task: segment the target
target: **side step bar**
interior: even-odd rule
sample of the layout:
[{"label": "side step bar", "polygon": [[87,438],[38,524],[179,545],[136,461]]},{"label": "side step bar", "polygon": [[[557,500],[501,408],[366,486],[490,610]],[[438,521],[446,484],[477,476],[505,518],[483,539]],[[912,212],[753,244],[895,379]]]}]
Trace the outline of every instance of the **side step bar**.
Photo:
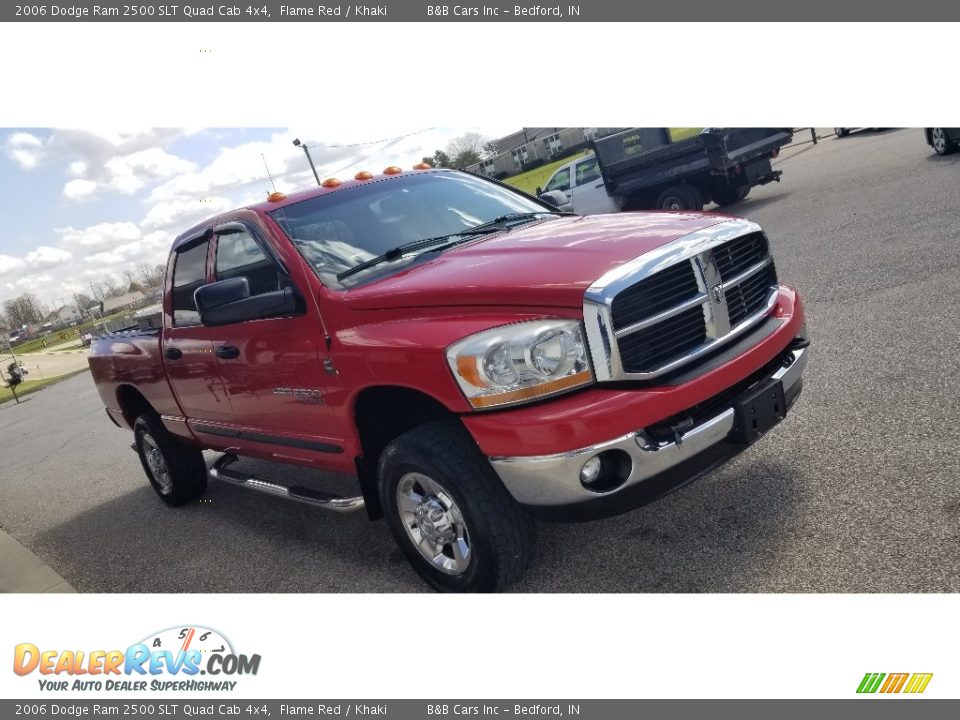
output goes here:
[{"label": "side step bar", "polygon": [[343,513],[356,511],[363,508],[365,504],[362,496],[350,497],[342,497],[302,487],[281,485],[237,472],[228,468],[238,460],[237,456],[229,453],[220,457],[208,471],[211,477],[244,487],[275,495],[286,497],[292,500]]}]

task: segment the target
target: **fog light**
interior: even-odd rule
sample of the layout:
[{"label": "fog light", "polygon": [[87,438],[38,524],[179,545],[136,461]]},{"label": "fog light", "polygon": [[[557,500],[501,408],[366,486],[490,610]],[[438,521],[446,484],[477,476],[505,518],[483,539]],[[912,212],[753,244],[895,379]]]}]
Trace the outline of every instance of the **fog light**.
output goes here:
[{"label": "fog light", "polygon": [[589,485],[597,481],[603,468],[603,464],[600,455],[591,458],[584,464],[580,472],[580,480],[585,485]]}]

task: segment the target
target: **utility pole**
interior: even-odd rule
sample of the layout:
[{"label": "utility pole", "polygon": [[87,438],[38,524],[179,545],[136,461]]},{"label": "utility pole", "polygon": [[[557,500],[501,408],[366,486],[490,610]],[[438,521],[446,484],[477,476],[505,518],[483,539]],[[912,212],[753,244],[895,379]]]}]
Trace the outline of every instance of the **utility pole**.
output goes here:
[{"label": "utility pole", "polygon": [[[4,333],[4,338],[8,351],[14,362],[14,367],[19,367],[18,361],[14,353],[11,345],[9,341],[9,337]],[[14,380],[13,372],[11,374],[9,385],[10,388],[16,403],[19,404],[19,400],[15,388],[17,383]]]},{"label": "utility pole", "polygon": [[307,144],[302,144],[299,138],[293,139],[293,145],[297,147],[302,147],[305,153],[318,186],[320,186],[321,182],[308,148]]}]

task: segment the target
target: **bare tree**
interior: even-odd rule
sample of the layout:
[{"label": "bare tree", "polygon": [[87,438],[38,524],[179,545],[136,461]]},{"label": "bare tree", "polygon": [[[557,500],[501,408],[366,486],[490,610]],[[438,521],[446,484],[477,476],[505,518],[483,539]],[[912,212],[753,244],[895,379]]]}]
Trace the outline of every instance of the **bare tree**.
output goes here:
[{"label": "bare tree", "polygon": [[26,293],[13,299],[4,302],[4,315],[7,324],[14,328],[18,328],[24,325],[38,322],[42,319],[41,314],[36,298],[30,293]]}]

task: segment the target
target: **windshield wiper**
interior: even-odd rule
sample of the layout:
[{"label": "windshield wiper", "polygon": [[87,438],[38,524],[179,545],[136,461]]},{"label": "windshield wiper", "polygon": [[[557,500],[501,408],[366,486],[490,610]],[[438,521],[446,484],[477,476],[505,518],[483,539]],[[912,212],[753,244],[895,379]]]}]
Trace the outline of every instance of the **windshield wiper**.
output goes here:
[{"label": "windshield wiper", "polygon": [[447,245],[455,243],[448,243],[449,239],[499,232],[502,228],[489,226],[486,224],[455,233],[418,240],[393,248],[378,256],[365,261],[336,275],[338,280],[342,280],[354,274],[383,263],[399,259],[404,255],[417,250],[429,248],[435,245],[443,244]]},{"label": "windshield wiper", "polygon": [[534,212],[512,213],[502,215],[488,222],[473,227],[469,231],[484,230],[509,222],[512,222],[535,219],[539,216],[544,215],[554,215],[561,216],[574,215],[574,213],[559,211],[549,211],[543,210]]}]

